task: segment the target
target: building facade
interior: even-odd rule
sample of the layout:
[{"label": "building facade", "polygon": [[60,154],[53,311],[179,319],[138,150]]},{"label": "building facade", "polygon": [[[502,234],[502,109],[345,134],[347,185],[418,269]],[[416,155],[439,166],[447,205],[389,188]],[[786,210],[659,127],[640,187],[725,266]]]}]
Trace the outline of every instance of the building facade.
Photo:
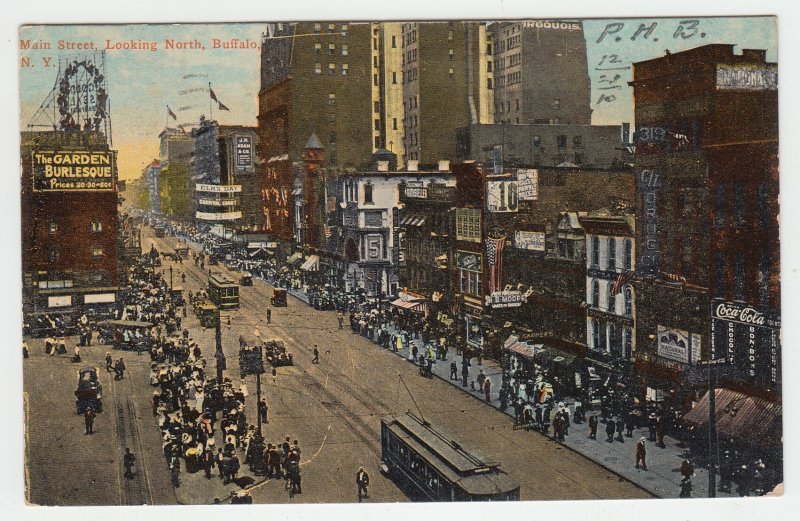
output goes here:
[{"label": "building facade", "polygon": [[[637,127],[635,143],[640,212],[637,224],[638,275],[637,279],[638,343],[636,362],[644,393],[659,401],[672,401],[676,407],[686,409],[707,378],[696,362],[712,359],[719,360],[720,385],[771,399],[780,399],[780,295],[779,274],[777,124],[777,66],[765,60],[765,51],[746,49],[735,55],[732,45],[708,45],[634,64],[633,83]],[[680,348],[662,340],[674,338],[683,340]]]},{"label": "building facade", "polygon": [[188,221],[193,220],[191,196],[192,192],[191,179],[192,163],[194,152],[194,144],[191,134],[177,128],[166,128],[159,134],[160,146],[159,160],[160,164],[159,195],[161,212],[175,219]]}]

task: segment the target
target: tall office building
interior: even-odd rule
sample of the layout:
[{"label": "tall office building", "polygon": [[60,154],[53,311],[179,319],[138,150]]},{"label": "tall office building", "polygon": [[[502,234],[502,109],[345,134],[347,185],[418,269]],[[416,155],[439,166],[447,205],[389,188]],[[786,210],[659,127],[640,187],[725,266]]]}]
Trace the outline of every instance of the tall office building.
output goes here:
[{"label": "tall office building", "polygon": [[425,22],[421,23],[403,23],[402,28],[402,47],[404,126],[403,152],[406,161],[415,161],[424,165],[434,165],[440,160],[449,160],[457,156],[457,130],[471,124],[492,123],[487,59],[490,51],[485,23],[477,22]]},{"label": "tall office building", "polygon": [[496,123],[513,124],[557,124],[590,125],[592,111],[590,107],[591,86],[588,71],[586,46],[582,24],[576,21],[563,21],[530,20],[524,21],[494,23],[489,27],[493,38],[492,60],[488,65],[493,72],[494,118]]}]

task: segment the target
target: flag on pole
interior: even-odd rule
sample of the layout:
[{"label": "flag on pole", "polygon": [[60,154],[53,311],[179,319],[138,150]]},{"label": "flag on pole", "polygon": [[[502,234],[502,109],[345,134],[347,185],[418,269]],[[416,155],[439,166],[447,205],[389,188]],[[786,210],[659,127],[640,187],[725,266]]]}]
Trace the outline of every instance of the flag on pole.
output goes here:
[{"label": "flag on pole", "polygon": [[683,284],[687,284],[687,279],[684,277],[677,274],[669,273],[661,271],[660,273],[663,278],[669,281],[674,282],[678,282]]},{"label": "flag on pole", "polygon": [[209,83],[209,93],[212,100],[219,103],[218,99],[216,95],[211,87],[211,83]]},{"label": "flag on pole", "polygon": [[486,251],[487,263],[489,267],[489,292],[495,292],[500,290],[502,275],[502,267],[503,251],[506,239],[505,236],[497,239],[487,238],[486,247]]},{"label": "flag on pole", "polygon": [[220,101],[218,101],[218,108],[221,110],[229,111],[229,108]]},{"label": "flag on pole", "polygon": [[169,106],[167,104],[168,115],[173,118],[173,120],[177,121],[177,117],[175,113],[171,110]]},{"label": "flag on pole", "polygon": [[627,271],[619,274],[615,282],[612,287],[611,292],[612,297],[619,294],[623,287],[633,276],[633,271]]}]

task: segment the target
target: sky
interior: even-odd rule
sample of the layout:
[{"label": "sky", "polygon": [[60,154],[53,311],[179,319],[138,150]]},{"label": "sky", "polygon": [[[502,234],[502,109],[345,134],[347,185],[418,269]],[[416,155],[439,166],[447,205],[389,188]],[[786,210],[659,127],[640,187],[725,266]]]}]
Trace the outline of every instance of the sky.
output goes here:
[{"label": "sky", "polygon": [[[58,50],[58,41],[93,42],[98,49],[117,44],[155,42],[157,50],[108,49],[106,53],[108,90],[110,94],[113,148],[118,150],[119,178],[130,179],[140,175],[144,166],[158,156],[158,134],[168,125],[197,122],[201,113],[209,116],[212,109],[207,91],[178,94],[182,91],[207,88],[210,83],[219,100],[231,110],[222,112],[213,106],[213,115],[221,124],[256,125],[260,36],[266,26],[262,23],[221,24],[24,26],[20,29],[20,40],[49,42],[52,49],[19,49],[20,65],[28,57],[32,66],[19,68],[21,126],[24,130],[53,87],[56,78],[58,57],[83,52],[75,50]],[[616,124],[633,121],[632,89],[626,84],[631,78],[630,63],[663,56],[666,50],[675,52],[711,43],[735,44],[736,53],[744,48],[767,49],[767,60],[777,61],[777,19],[770,17],[728,17],[714,18],[596,19],[583,21],[592,91],[593,124]],[[254,43],[257,48],[237,49],[212,48],[214,39],[227,42],[234,38]],[[165,49],[166,39],[182,42],[198,42],[203,48]],[[168,117],[167,104],[177,116],[177,122]],[[602,71],[611,64],[617,71]],[[45,67],[45,59],[50,57],[50,67]]]}]

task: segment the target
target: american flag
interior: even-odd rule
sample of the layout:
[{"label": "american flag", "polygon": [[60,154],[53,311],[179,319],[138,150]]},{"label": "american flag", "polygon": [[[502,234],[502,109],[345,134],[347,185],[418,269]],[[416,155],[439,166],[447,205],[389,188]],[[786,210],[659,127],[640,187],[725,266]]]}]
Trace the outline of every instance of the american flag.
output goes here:
[{"label": "american flag", "polygon": [[631,271],[627,271],[619,274],[615,282],[612,287],[611,292],[612,296],[619,294],[625,284],[632,278],[634,273]]},{"label": "american flag", "polygon": [[665,279],[672,282],[677,282],[681,283],[686,284],[687,282],[686,278],[682,276],[676,274],[664,272],[662,272],[664,271],[660,272],[661,276]]},{"label": "american flag", "polygon": [[489,292],[495,292],[500,290],[502,275],[502,269],[503,251],[506,239],[505,237],[495,239],[487,238],[486,247],[486,257],[489,268]]}]

